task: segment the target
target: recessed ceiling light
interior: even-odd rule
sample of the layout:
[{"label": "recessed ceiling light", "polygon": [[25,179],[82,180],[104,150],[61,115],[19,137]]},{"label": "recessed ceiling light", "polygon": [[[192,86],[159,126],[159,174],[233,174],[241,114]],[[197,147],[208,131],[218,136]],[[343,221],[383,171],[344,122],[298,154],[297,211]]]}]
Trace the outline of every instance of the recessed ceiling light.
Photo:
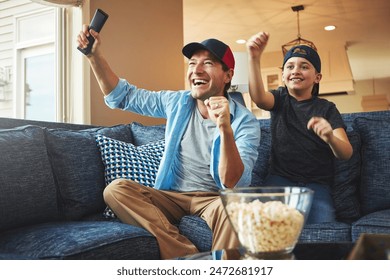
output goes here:
[{"label": "recessed ceiling light", "polygon": [[236,43],[241,44],[245,44],[246,42],[246,40],[242,39],[238,39],[237,41],[236,39]]},{"label": "recessed ceiling light", "polygon": [[324,29],[327,31],[331,31],[336,29],[336,26],[332,25],[327,25],[329,26],[325,26]]}]

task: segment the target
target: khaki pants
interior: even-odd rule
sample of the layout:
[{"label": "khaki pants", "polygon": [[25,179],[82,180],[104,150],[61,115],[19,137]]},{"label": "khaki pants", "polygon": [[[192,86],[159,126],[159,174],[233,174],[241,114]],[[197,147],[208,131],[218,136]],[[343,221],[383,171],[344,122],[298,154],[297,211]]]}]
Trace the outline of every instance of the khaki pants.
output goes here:
[{"label": "khaki pants", "polygon": [[212,250],[225,249],[238,247],[239,243],[226,215],[220,198],[218,193],[212,192],[195,192],[181,193],[169,191],[163,191],[144,186],[134,181],[122,179],[117,179],[107,186],[104,192],[104,200],[122,222],[142,227],[149,231],[152,235],[156,237],[160,250],[161,259],[169,259],[199,252],[197,248],[184,236],[180,234],[178,228],[173,224],[177,224],[184,215],[197,215],[206,221],[213,233]]}]

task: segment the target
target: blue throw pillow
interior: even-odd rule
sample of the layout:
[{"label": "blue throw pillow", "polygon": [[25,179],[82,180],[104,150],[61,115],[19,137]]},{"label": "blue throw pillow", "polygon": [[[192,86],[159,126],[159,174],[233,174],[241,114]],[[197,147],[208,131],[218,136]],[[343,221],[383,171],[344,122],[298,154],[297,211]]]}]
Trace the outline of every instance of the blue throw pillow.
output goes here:
[{"label": "blue throw pillow", "polygon": [[260,144],[258,148],[258,153],[259,155],[255,163],[252,173],[252,179],[251,186],[263,186],[269,171],[269,165],[271,146],[271,133],[269,125],[262,124],[269,120],[261,120],[261,131]]},{"label": "blue throw pillow", "polygon": [[359,117],[354,120],[354,127],[360,134],[362,144],[361,153],[362,162],[361,173],[360,199],[361,203],[362,214],[366,215],[376,211],[384,210],[390,208],[390,190],[389,186],[390,176],[390,154],[389,150],[390,144],[390,120],[388,111],[375,114],[366,115],[366,117]]},{"label": "blue throw pillow", "polygon": [[100,134],[123,141],[129,142],[133,141],[131,130],[129,125],[118,125],[110,127],[101,127],[82,130],[76,130],[60,128],[50,129],[44,128],[47,151],[59,194],[59,207],[63,216],[67,220],[78,220],[82,218],[95,213],[104,209],[105,205],[102,194],[105,187],[104,168],[101,158],[100,152],[96,144],[95,135]]},{"label": "blue throw pillow", "polygon": [[[165,140],[160,140],[140,146],[136,146],[133,144],[124,142],[107,137],[103,135],[97,134],[95,138],[100,151],[105,170],[105,179],[106,185],[110,184],[113,180],[120,178],[132,180],[146,186],[153,187],[155,182],[156,176],[165,146]],[[114,213],[107,207],[103,214],[109,218],[115,218]]]},{"label": "blue throw pillow", "polygon": [[339,221],[349,223],[358,219],[361,215],[360,211],[359,194],[358,189],[359,187],[361,167],[361,157],[360,153],[361,147],[361,140],[359,134],[355,131],[347,131],[348,138],[353,148],[353,154],[349,160],[334,160],[334,182],[332,188],[332,194],[336,211],[336,216]]},{"label": "blue throw pillow", "polygon": [[27,226],[33,224],[51,222],[61,219],[57,200],[58,196],[58,192],[46,148],[44,131],[40,126],[28,126],[18,127],[11,129],[0,130],[0,228],[0,232],[19,227]]}]

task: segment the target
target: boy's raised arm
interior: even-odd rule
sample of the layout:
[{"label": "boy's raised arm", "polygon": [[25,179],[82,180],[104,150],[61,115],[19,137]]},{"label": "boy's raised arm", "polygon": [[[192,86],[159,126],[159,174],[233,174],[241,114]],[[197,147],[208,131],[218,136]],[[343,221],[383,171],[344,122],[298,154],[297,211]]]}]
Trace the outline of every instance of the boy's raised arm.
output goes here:
[{"label": "boy's raised arm", "polygon": [[261,74],[260,58],[265,48],[269,38],[269,34],[266,32],[259,32],[251,37],[246,43],[248,53],[249,77],[249,91],[251,98],[256,104],[260,108],[266,110],[271,110],[274,105],[274,96],[270,92],[266,92],[264,86]]}]

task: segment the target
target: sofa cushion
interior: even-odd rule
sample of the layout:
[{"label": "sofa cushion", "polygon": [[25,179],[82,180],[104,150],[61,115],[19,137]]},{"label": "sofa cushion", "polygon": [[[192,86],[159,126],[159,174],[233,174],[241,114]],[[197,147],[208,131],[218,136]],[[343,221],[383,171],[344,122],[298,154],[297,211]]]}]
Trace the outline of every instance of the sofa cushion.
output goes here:
[{"label": "sofa cushion", "polygon": [[102,134],[124,141],[132,141],[132,135],[128,125],[118,125],[118,126],[80,130],[58,129],[46,129],[46,136],[48,152],[58,188],[61,198],[61,209],[65,218],[69,220],[77,220],[86,215],[103,210],[105,206],[102,193],[105,187],[104,174],[104,168],[98,148],[95,141],[95,136],[97,133]]},{"label": "sofa cushion", "polygon": [[356,242],[362,233],[383,234],[390,234],[390,229],[389,225],[390,217],[390,209],[379,211],[367,215],[363,217],[357,221],[352,224],[352,240]]},{"label": "sofa cushion", "polygon": [[136,122],[131,123],[131,129],[133,136],[134,140],[132,143],[137,146],[144,145],[150,142],[153,142],[157,140],[161,140],[165,138],[165,125],[146,126]]},{"label": "sofa cushion", "polygon": [[48,128],[60,128],[76,130],[87,129],[92,128],[97,126],[81,124],[66,123],[60,122],[43,121],[37,120],[24,119],[10,118],[6,118],[0,117],[0,128],[4,129],[8,129],[17,127],[30,125]]},{"label": "sofa cushion", "polygon": [[18,254],[10,253],[0,253],[0,260],[31,260],[35,259],[27,256],[26,256]]},{"label": "sofa cushion", "polygon": [[159,250],[156,239],[144,229],[123,223],[103,221],[83,221],[81,222],[68,222],[46,223],[0,233],[0,251],[3,253],[10,253],[33,259],[132,259],[138,260],[145,259],[160,259]]},{"label": "sofa cushion", "polygon": [[331,242],[329,243],[338,242],[346,242],[351,241],[351,226],[348,224],[340,222],[334,222],[332,223],[308,224],[305,225],[299,238],[299,242]]},{"label": "sofa cushion", "polygon": [[188,215],[182,218],[180,222],[178,227],[180,233],[188,238],[197,248],[201,252],[211,251],[212,241],[212,232],[206,222],[201,217]]},{"label": "sofa cushion", "polygon": [[348,138],[353,148],[353,156],[348,160],[334,160],[334,168],[335,172],[334,181],[332,188],[332,194],[336,211],[336,217],[338,221],[347,222],[349,223],[356,220],[360,217],[360,209],[358,188],[360,180],[360,174],[361,158],[360,154],[361,144],[360,137],[358,133],[354,131],[347,131]]},{"label": "sofa cushion", "polygon": [[252,174],[252,179],[251,186],[260,186],[264,185],[265,180],[268,174],[271,145],[271,135],[269,123],[271,121],[262,119],[263,120],[259,120],[261,128],[260,143],[258,150],[258,157],[255,163],[254,168]]},{"label": "sofa cushion", "polygon": [[348,132],[353,130],[353,122],[357,115],[361,113],[344,113],[341,115],[346,128],[347,133]]},{"label": "sofa cushion", "polygon": [[53,175],[45,145],[44,132],[40,127],[34,126],[26,126],[12,129],[0,130],[0,152],[1,156],[0,165],[0,211],[1,215],[0,222],[0,230],[3,230],[26,225],[56,220],[60,218],[57,205],[57,192]]},{"label": "sofa cushion", "polygon": [[389,150],[390,144],[390,121],[389,114],[384,114],[382,115],[378,113],[363,117],[357,117],[354,122],[354,129],[360,133],[362,143],[361,154],[362,159],[360,193],[360,197],[362,213],[364,215],[380,210],[389,209],[390,207],[390,154]]}]

